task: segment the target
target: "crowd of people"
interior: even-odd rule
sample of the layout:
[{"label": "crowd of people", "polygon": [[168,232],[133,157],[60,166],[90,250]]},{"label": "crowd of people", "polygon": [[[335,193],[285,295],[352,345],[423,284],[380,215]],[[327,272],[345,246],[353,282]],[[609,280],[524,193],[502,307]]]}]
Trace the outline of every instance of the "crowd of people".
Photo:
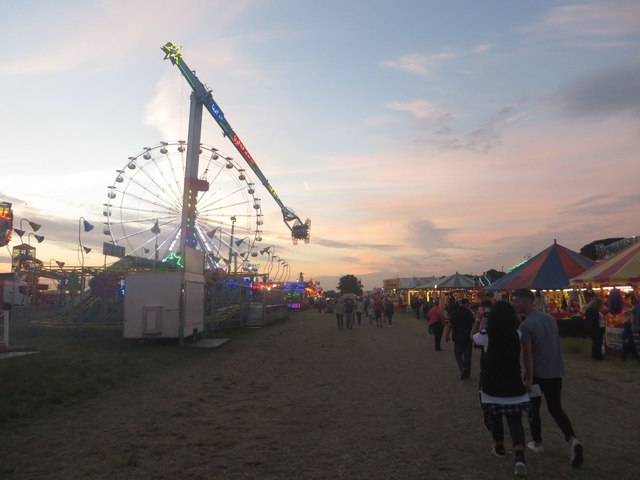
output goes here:
[{"label": "crowd of people", "polygon": [[[514,475],[526,476],[525,450],[542,455],[544,450],[540,412],[543,399],[550,415],[562,433],[569,447],[570,465],[577,468],[584,462],[584,447],[576,436],[569,417],[562,407],[562,382],[565,372],[558,328],[556,319],[539,308],[539,300],[531,290],[524,288],[513,291],[509,302],[505,296],[499,300],[486,299],[472,308],[468,299],[449,296],[442,302],[437,298],[413,297],[406,307],[419,319],[424,319],[433,338],[435,351],[443,352],[443,336],[446,343],[452,342],[454,357],[462,381],[470,378],[474,350],[478,350],[480,370],[479,395],[484,422],[492,437],[491,455],[506,457],[504,419],[507,425],[514,454]],[[338,330],[350,329],[363,324],[363,317],[378,328],[391,327],[395,310],[406,308],[398,298],[379,293],[363,297],[345,295],[316,305],[319,311],[335,314]],[[613,308],[610,295],[607,306],[602,297],[592,295],[584,305],[585,328],[592,340],[591,358],[602,361],[605,332],[605,315]],[[634,330],[640,330],[640,303],[633,297],[632,308],[626,309],[622,335],[622,360],[630,355],[640,362],[640,355],[634,341]],[[532,441],[526,442],[522,417],[527,419]]]},{"label": "crowd of people", "polygon": [[367,317],[371,326],[375,323],[376,327],[380,328],[392,326],[395,309],[395,303],[391,296],[385,296],[380,294],[361,297],[348,294],[339,297],[335,299],[331,299],[318,301],[315,305],[319,312],[325,312],[336,315],[337,324],[338,330],[344,330],[346,321],[346,327],[349,331],[355,325],[362,326],[363,316]]},{"label": "crowd of people", "polygon": [[[562,382],[565,372],[557,324],[553,317],[537,309],[535,295],[530,289],[520,289],[513,292],[511,301],[486,299],[472,310],[468,299],[448,298],[443,306],[439,300],[417,299],[409,305],[417,318],[424,318],[428,326],[428,332],[433,335],[435,351],[443,351],[442,339],[453,344],[454,356],[462,381],[470,378],[474,348],[479,351],[480,378],[478,388],[483,421],[492,438],[491,454],[500,458],[506,457],[504,420],[507,424],[514,455],[513,471],[516,476],[526,476],[525,450],[539,455],[545,453],[540,412],[543,398],[552,418],[564,436],[569,448],[570,465],[577,468],[584,462],[584,447],[576,436],[569,417],[562,407]],[[364,315],[371,325],[392,327],[395,301],[389,296],[378,295],[361,298],[346,295],[319,307],[336,316],[338,329],[343,330],[345,319],[347,330],[361,324]],[[526,442],[522,417],[526,417],[532,441]],[[599,308],[596,301],[591,308]]]}]

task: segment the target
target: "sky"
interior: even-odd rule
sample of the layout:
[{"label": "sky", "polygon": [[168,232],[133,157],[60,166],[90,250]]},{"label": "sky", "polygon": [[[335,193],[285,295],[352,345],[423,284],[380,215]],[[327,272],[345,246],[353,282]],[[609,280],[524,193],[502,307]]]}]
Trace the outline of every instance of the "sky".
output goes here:
[{"label": "sky", "polygon": [[[0,41],[6,46],[0,65],[0,200],[12,202],[17,224],[25,218],[42,224],[43,243],[37,245],[37,256],[47,265],[55,259],[78,265],[79,217],[101,226],[107,190],[128,158],[161,141],[187,140],[190,87],[159,49],[169,40],[180,46],[186,62],[210,89],[228,120],[279,195],[302,219],[311,218],[311,243],[293,245],[277,204],[260,185],[264,221],[262,246],[273,245],[292,273],[319,280],[326,291],[334,289],[340,276],[353,273],[367,289],[382,286],[382,279],[504,270],[556,242],[576,251],[596,239],[640,235],[640,3],[634,0],[515,2],[511,1],[309,0],[190,0],[167,2],[152,0],[67,0],[59,2],[27,0],[5,4],[0,19]],[[201,140],[242,161],[212,119],[204,115]],[[103,230],[99,226],[79,239],[94,250],[83,258],[86,265],[102,265]],[[10,271],[9,248],[0,251],[0,271]]]}]

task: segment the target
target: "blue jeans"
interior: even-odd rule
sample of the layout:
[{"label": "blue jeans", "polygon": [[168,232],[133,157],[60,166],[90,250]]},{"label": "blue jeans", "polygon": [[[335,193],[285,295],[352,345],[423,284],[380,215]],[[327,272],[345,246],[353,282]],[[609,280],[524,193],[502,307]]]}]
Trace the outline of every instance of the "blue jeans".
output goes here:
[{"label": "blue jeans", "polygon": [[347,327],[349,329],[351,329],[353,325],[354,321],[354,312],[349,312],[351,313],[346,313]]},{"label": "blue jeans", "polygon": [[470,374],[471,366],[472,344],[469,340],[464,342],[454,342],[454,353],[457,364],[460,371],[462,373]]}]

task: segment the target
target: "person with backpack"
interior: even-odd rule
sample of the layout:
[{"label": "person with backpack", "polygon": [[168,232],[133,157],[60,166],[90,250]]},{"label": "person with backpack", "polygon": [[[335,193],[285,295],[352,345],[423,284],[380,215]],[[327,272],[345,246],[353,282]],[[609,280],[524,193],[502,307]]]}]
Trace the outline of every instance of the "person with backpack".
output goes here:
[{"label": "person with backpack", "polygon": [[460,379],[468,379],[470,376],[473,345],[471,337],[471,332],[475,322],[474,315],[468,307],[469,302],[468,299],[463,299],[459,304],[453,303],[451,307],[450,321],[447,325],[445,332],[445,341],[448,342],[452,337],[454,344],[454,354],[460,373]]}]

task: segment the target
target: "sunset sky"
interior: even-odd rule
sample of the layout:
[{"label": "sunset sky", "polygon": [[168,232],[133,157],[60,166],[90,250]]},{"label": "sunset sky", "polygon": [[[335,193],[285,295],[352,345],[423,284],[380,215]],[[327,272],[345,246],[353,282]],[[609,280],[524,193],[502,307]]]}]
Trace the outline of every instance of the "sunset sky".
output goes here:
[{"label": "sunset sky", "polygon": [[[383,278],[475,273],[512,266],[556,242],[576,251],[595,239],[640,235],[640,3],[635,0],[518,2],[514,1],[301,0],[63,1],[28,0],[4,4],[0,24],[0,40],[5,47],[0,66],[0,200],[12,202],[17,221],[26,218],[41,223],[46,240],[37,246],[37,256],[46,264],[55,259],[78,265],[78,220],[81,215],[98,227],[82,237],[95,250],[84,258],[88,265],[102,265],[102,206],[118,169],[146,146],[187,137],[190,88],[177,69],[164,59],[160,47],[169,40],[181,46],[185,60],[207,86],[284,203],[312,222],[311,244],[293,246],[278,207],[263,188],[260,195],[265,219],[263,245],[274,245],[294,271],[321,280],[324,289],[334,289],[340,275],[355,274],[368,289],[382,285]],[[209,116],[204,116],[202,141],[240,158]],[[0,271],[10,271],[9,249],[0,252]]]}]

